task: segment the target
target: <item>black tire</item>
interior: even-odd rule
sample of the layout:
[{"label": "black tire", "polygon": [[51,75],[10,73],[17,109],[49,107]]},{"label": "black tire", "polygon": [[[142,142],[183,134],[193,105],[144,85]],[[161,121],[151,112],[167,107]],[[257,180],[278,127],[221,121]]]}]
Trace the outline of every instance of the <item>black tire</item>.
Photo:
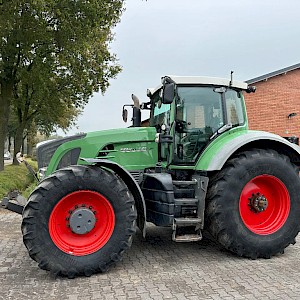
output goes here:
[{"label": "black tire", "polygon": [[[222,246],[238,255],[255,259],[260,257],[268,258],[278,253],[283,253],[287,246],[295,243],[295,238],[299,232],[300,208],[299,202],[300,188],[299,171],[290,161],[287,157],[272,150],[264,150],[254,149],[239,154],[227,162],[223,169],[212,177],[208,189],[206,213],[206,225],[209,232]],[[265,198],[260,193],[265,190],[270,196]],[[247,193],[257,189],[257,193],[250,193],[249,199]],[[263,200],[258,202],[255,200]]]},{"label": "black tire", "polygon": [[[36,261],[41,269],[48,270],[55,274],[72,278],[82,275],[89,276],[94,273],[106,271],[109,266],[120,259],[125,250],[131,246],[133,236],[136,230],[135,224],[137,216],[133,197],[121,179],[111,172],[92,166],[71,166],[57,171],[41,182],[31,195],[27,204],[24,208],[22,226],[23,240],[31,258]],[[66,223],[59,223],[60,213],[64,208],[63,203],[68,204],[78,197],[76,193],[80,196],[77,205],[73,210],[84,209],[89,215],[95,215],[95,227],[89,232],[81,235],[68,232],[67,227],[73,224],[70,218],[66,218]],[[98,217],[92,206],[85,209],[86,204],[79,204],[87,201],[93,201],[94,206],[100,205],[99,199],[104,199],[103,201],[106,206],[100,214],[108,214],[108,219],[112,225],[107,225],[102,238],[100,233],[92,232],[97,229],[102,230],[100,225],[104,217]],[[61,243],[58,234],[61,227],[65,231],[68,237],[67,243],[74,236],[79,242],[75,241],[75,246],[81,251],[74,255]],[[84,237],[89,239],[83,249],[80,241]],[[80,198],[86,195],[92,195],[91,200]],[[90,245],[91,241],[95,242]]]}]

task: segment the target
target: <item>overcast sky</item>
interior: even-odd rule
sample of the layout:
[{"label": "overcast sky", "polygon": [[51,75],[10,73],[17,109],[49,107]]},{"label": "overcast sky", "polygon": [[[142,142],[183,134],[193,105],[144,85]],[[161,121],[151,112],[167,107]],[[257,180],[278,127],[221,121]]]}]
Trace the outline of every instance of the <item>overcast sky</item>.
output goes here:
[{"label": "overcast sky", "polygon": [[121,21],[115,29],[115,40],[111,46],[112,53],[116,53],[123,70],[111,84],[105,95],[95,94],[92,98],[77,122],[78,126],[67,133],[69,135],[79,132],[85,132],[130,126],[130,121],[126,124],[122,122],[121,114],[122,106],[126,103],[131,104],[131,93],[136,94],[142,102],[148,100],[146,93],[147,88],[155,87],[160,84],[160,78],[164,75],[176,75],[230,77],[230,71],[234,70],[234,79],[239,80],[247,80],[300,62],[300,0],[294,0],[183,0],[127,0],[125,5],[126,9],[122,16]]}]

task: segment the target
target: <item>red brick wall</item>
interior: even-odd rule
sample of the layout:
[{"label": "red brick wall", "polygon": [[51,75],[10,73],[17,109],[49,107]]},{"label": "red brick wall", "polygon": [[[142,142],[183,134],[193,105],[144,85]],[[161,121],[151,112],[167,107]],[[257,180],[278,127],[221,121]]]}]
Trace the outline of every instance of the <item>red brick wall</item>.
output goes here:
[{"label": "red brick wall", "polygon": [[[300,69],[298,69],[285,74],[276,76],[264,81],[259,82],[252,84],[257,87],[256,93],[245,94],[245,98],[247,109],[249,125],[250,129],[264,130],[275,133],[282,136],[300,136]],[[296,112],[297,116],[288,119],[288,114]]]}]

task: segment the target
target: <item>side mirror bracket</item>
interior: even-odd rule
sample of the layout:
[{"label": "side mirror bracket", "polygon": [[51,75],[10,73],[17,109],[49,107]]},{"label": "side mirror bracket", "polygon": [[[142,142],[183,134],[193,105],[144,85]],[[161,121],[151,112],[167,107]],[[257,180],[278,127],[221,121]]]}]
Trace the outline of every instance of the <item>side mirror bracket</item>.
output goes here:
[{"label": "side mirror bracket", "polygon": [[246,90],[247,93],[255,93],[256,89],[256,86],[248,86],[248,88]]}]

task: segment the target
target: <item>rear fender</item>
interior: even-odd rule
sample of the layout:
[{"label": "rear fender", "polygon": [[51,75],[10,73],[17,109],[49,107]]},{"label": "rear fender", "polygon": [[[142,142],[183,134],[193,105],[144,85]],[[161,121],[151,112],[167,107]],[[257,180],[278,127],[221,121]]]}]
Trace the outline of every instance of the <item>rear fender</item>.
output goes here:
[{"label": "rear fender", "polygon": [[131,174],[120,165],[114,162],[107,160],[103,159],[85,158],[80,158],[82,161],[95,165],[109,169],[115,172],[124,182],[132,194],[135,200],[135,204],[137,211],[138,216],[137,219],[137,225],[145,238],[146,232],[146,209],[144,197],[140,187]]},{"label": "rear fender", "polygon": [[[246,150],[251,148],[272,149],[280,153],[288,156],[291,160],[291,161],[299,166],[300,164],[300,147],[275,134],[270,133],[262,131],[247,131],[245,134],[239,135],[229,140],[220,147],[213,147],[208,151],[211,153],[206,153],[201,157],[197,164],[196,169],[200,169],[204,170],[211,171],[221,170],[224,165],[233,154],[240,151]],[[212,155],[210,154],[214,153],[209,160],[204,156]],[[201,161],[205,161],[205,159],[207,163],[202,165]]]}]

